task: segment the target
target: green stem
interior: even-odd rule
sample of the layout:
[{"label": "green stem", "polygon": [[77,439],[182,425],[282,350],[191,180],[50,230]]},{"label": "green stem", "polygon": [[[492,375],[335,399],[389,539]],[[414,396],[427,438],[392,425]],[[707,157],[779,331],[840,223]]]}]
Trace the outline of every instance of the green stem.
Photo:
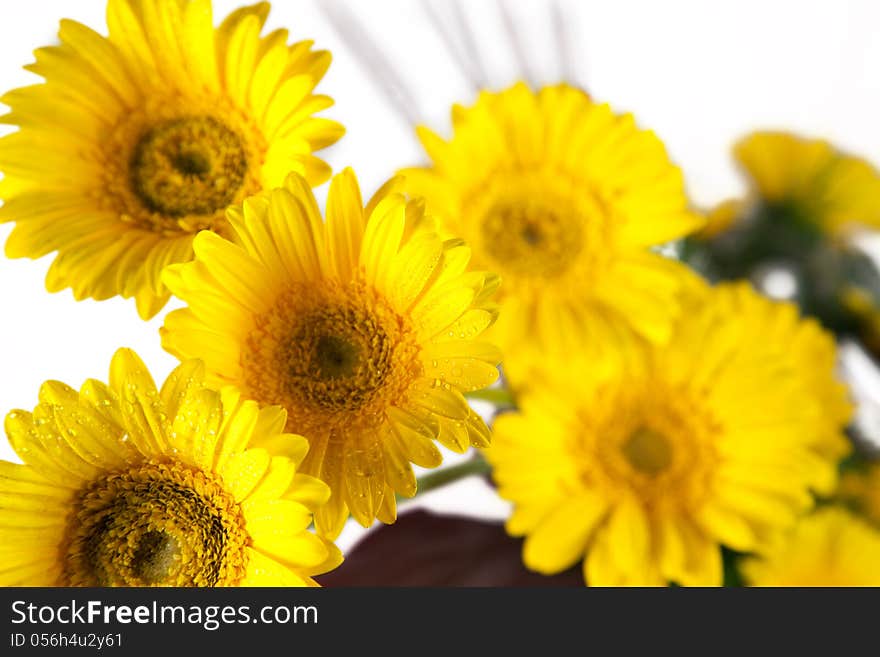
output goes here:
[{"label": "green stem", "polygon": [[[487,474],[492,470],[489,464],[481,455],[447,468],[435,470],[419,478],[417,482],[417,496],[452,483],[472,475],[482,475]],[[398,498],[399,503],[411,498]]]},{"label": "green stem", "polygon": [[489,402],[502,407],[515,407],[515,401],[511,392],[503,388],[494,388],[469,392],[465,394],[466,398]]}]

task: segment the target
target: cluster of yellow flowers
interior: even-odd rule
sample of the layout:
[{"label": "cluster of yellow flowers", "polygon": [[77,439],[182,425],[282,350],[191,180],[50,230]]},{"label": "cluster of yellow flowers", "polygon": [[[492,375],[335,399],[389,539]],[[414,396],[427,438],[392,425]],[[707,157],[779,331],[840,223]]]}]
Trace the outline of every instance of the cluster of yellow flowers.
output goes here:
[{"label": "cluster of yellow flowers", "polygon": [[[314,92],[331,59],[306,41],[290,45],[284,29],[263,35],[268,3],[241,8],[214,27],[210,0],[108,0],[106,37],[70,20],[61,23],[60,45],[39,49],[31,69],[46,82],[8,92],[1,100],[12,109],[0,120],[19,129],[0,139],[0,221],[14,222],[6,255],[35,258],[57,251],[45,282],[51,292],[70,287],[77,299],[133,298],[144,320],[158,313],[173,294],[187,305],[164,318],[162,346],[182,361],[159,389],[134,352],[121,348],[110,364],[109,383],[89,380],[78,391],[54,380],[43,384],[34,412],[12,411],[4,427],[23,464],[0,462],[0,585],[307,585],[343,561],[333,542],[350,516],[364,526],[396,521],[398,499],[418,492],[412,465],[433,469],[443,460],[437,443],[460,454],[475,446],[490,465],[500,495],[514,503],[508,533],[522,537],[525,566],[549,575],[582,563],[590,585],[721,585],[725,555],[741,555],[744,580],[754,584],[880,584],[880,473],[837,473],[851,446],[844,432],[852,414],[848,391],[835,375],[835,338],[791,303],[770,301],[744,282],[708,283],[685,263],[659,254],[656,247],[693,235],[712,240],[759,207],[790,204],[822,230],[837,231],[852,221],[880,225],[880,179],[868,165],[820,143],[780,134],[756,134],[739,145],[737,154],[756,182],[752,198],[725,204],[707,221],[689,206],[681,173],[655,135],[566,83],[534,91],[521,83],[453,110],[451,140],[419,130],[430,165],[404,169],[364,204],[355,174],[348,168],[331,179],[323,217],[311,187],[330,179],[330,168],[313,154],[343,136],[341,125],[315,115],[333,102]],[[490,430],[466,399],[496,384],[501,363],[514,408],[496,415]]]}]

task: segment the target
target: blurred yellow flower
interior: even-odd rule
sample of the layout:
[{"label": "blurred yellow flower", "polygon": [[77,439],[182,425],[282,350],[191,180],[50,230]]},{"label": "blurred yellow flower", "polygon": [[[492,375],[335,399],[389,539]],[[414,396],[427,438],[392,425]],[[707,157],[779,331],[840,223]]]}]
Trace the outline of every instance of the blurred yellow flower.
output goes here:
[{"label": "blurred yellow flower", "polygon": [[695,237],[702,239],[710,239],[722,234],[733,227],[737,223],[744,211],[746,205],[744,201],[737,199],[730,199],[720,204],[707,213],[706,218],[706,223],[702,229],[695,234]]},{"label": "blurred yellow flower", "polygon": [[[845,432],[853,413],[853,406],[848,387],[836,376],[837,352],[835,338],[813,317],[802,317],[795,303],[774,301],[755,293],[746,284],[726,284],[719,287],[735,297],[735,310],[751,318],[747,331],[742,334],[742,340],[747,344],[754,344],[759,354],[764,349],[773,349],[783,368],[796,377],[803,389],[806,403],[815,405],[821,410],[814,421],[814,427],[805,437],[813,450],[824,457],[838,461],[850,453],[852,446]],[[818,486],[817,491],[825,495],[831,495],[837,482],[833,481],[826,486]]]},{"label": "blurred yellow flower", "polygon": [[454,136],[447,143],[425,127],[418,131],[432,166],[404,170],[407,191],[426,198],[429,212],[437,214],[446,233],[465,239],[474,248],[474,266],[498,271],[504,280],[499,296],[502,312],[491,334],[505,352],[505,373],[523,380],[532,361],[540,361],[551,348],[561,354],[584,342],[608,350],[632,331],[653,342],[667,339],[676,314],[680,264],[650,252],[650,247],[682,237],[701,225],[702,219],[689,211],[680,170],[672,165],[661,141],[652,133],[637,128],[631,115],[618,115],[579,90],[565,84],[544,88],[535,93],[521,83],[499,93],[483,92],[473,107],[453,107]]},{"label": "blurred yellow flower", "polygon": [[592,585],[644,585],[648,584],[717,585],[722,583],[721,545],[747,552],[765,545],[813,505],[812,490],[830,491],[835,482],[837,457],[847,449],[841,433],[849,413],[842,387],[834,378],[833,342],[813,321],[799,321],[794,306],[766,301],[744,283],[711,288],[695,285],[684,298],[684,311],[667,346],[630,347],[628,369],[572,352],[565,361],[548,361],[545,375],[520,398],[520,411],[497,417],[492,447],[486,450],[501,495],[516,505],[506,527],[512,535],[526,535],[523,557],[527,567],[548,574],[564,570],[583,558],[585,579]]},{"label": "blurred yellow flower", "polygon": [[837,490],[836,499],[880,528],[880,462],[871,462],[861,468],[846,471],[842,476]]},{"label": "blurred yellow flower", "polygon": [[748,177],[751,188],[749,198],[739,201],[727,201],[710,214],[710,237],[749,217],[750,213],[768,210],[799,222],[807,229],[818,230],[840,236],[846,229],[860,225],[875,228],[880,227],[880,174],[864,160],[843,153],[826,141],[782,132],[755,132],[738,142],[734,148],[734,155]]},{"label": "blurred yellow flower", "polygon": [[788,536],[765,555],[744,560],[741,569],[746,581],[753,586],[805,586],[809,587],[880,586],[880,532],[847,510],[833,506],[821,508],[798,522],[797,526]]},{"label": "blurred yellow flower", "polygon": [[456,451],[488,444],[489,431],[461,394],[486,387],[497,379],[498,349],[476,339],[495,319],[496,311],[486,300],[499,282],[495,275],[466,271],[471,251],[459,240],[442,241],[424,214],[424,205],[393,192],[397,180],[387,184],[364,209],[355,175],[349,169],[334,178],[328,194],[326,225],[306,181],[293,173],[282,188],[249,199],[228,213],[237,243],[203,232],[195,239],[195,262],[167,268],[164,281],[189,307],[169,313],[162,331],[164,347],[178,357],[203,357],[212,381],[236,385],[248,397],[287,408],[290,426],[308,438],[311,448],[303,469],[329,483],[333,493],[327,506],[318,511],[315,525],[325,535],[336,536],[350,513],[366,527],[377,517],[388,524],[396,519],[395,493],[414,496],[417,485],[409,462],[433,468],[442,461],[433,439]]},{"label": "blurred yellow flower", "polygon": [[336,141],[344,131],[337,123],[311,115],[333,104],[330,98],[311,93],[331,62],[329,52],[311,50],[311,41],[288,45],[285,29],[260,37],[270,6],[266,2],[236,10],[214,29],[210,0],[109,0],[107,8],[108,38],[70,19],[61,22],[60,45],[38,49],[31,70],[47,82],[17,89],[0,98],[12,111],[0,119],[20,129],[0,140],[1,221],[17,223],[6,245],[7,256],[37,258],[58,250],[45,282],[50,292],[72,287],[75,298],[134,297],[141,317],[147,319],[159,311],[170,296],[159,277],[164,265],[191,259],[193,234],[205,228],[226,234],[225,207],[267,187],[280,184],[290,170],[302,171],[313,185],[328,179],[329,167],[311,153]]},{"label": "blurred yellow flower", "polygon": [[[341,563],[341,554],[332,544],[307,531],[314,510],[330,496],[323,482],[297,472],[309,445],[302,436],[284,435],[285,415],[281,408],[260,408],[253,401],[243,401],[233,389],[215,392],[203,386],[204,366],[198,361],[183,362],[158,390],[140,359],[130,350],[118,350],[111,363],[109,386],[91,379],[78,391],[54,380],[43,384],[35,412],[13,411],[6,417],[6,430],[13,448],[26,464],[0,461],[0,584],[34,586],[315,586],[310,575],[324,573]],[[280,447],[286,456],[275,455],[266,449]]]}]

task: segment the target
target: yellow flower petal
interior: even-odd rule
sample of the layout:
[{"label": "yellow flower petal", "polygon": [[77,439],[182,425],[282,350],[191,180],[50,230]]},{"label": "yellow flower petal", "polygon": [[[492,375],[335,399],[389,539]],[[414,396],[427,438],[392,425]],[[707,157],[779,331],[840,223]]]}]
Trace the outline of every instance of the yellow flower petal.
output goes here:
[{"label": "yellow flower petal", "polygon": [[530,533],[523,546],[523,559],[526,566],[544,574],[552,574],[563,571],[582,559],[586,552],[589,540],[596,527],[603,519],[607,506],[598,496],[579,496],[566,501],[557,508]]},{"label": "yellow flower petal", "polygon": [[[263,449],[256,448],[236,454],[227,460],[220,472],[230,492],[236,501],[240,502],[248,497],[264,476],[271,463],[272,457]],[[243,506],[249,508],[261,508],[259,500],[247,500]]]},{"label": "yellow flower petal", "polygon": [[241,585],[247,587],[288,586],[297,587],[316,586],[313,580],[307,577],[300,576],[276,561],[252,548],[248,548],[248,569],[247,574]]}]

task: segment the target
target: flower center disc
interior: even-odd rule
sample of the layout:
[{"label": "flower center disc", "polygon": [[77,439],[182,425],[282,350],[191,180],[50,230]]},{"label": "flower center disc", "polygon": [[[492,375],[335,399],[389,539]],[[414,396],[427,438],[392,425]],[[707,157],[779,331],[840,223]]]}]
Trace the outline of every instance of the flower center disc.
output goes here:
[{"label": "flower center disc", "polygon": [[314,359],[319,378],[326,379],[344,378],[353,375],[359,363],[360,348],[358,344],[347,341],[345,338],[331,335],[319,337],[315,348]]},{"label": "flower center disc", "polygon": [[186,117],[164,121],[155,126],[142,136],[134,152],[130,167],[132,189],[149,210],[173,217],[180,217],[192,214],[210,214],[223,209],[235,200],[236,194],[243,185],[247,171],[247,158],[240,136],[212,117]]},{"label": "flower center disc", "polygon": [[632,433],[622,447],[623,454],[634,469],[647,476],[655,476],[666,470],[672,463],[673,456],[672,447],[668,439],[662,434],[653,430],[642,427]]},{"label": "flower center disc", "polygon": [[298,284],[281,293],[272,309],[256,319],[256,327],[249,336],[242,354],[245,384],[249,394],[264,403],[281,405],[288,410],[288,421],[292,431],[322,433],[335,428],[369,427],[379,422],[387,406],[405,394],[414,379],[421,375],[418,344],[408,323],[394,311],[383,296],[362,282],[354,281],[346,284],[325,281],[314,285]]},{"label": "flower center disc", "polygon": [[507,270],[527,276],[555,277],[563,273],[582,247],[582,232],[580,220],[564,209],[552,207],[540,201],[523,200],[518,202],[501,202],[491,206],[484,216],[481,227],[482,239],[486,252]]},{"label": "flower center disc", "polygon": [[330,410],[356,410],[366,404],[383,385],[391,367],[392,347],[388,334],[371,313],[355,306],[326,306],[315,310],[298,321],[296,329],[287,345],[286,354],[288,358],[288,385],[291,393],[301,395],[307,403]]},{"label": "flower center disc", "polygon": [[577,422],[571,426],[571,455],[578,467],[581,480],[589,487],[605,487],[616,494],[632,496],[647,507],[694,509],[703,503],[717,473],[719,464],[718,437],[722,430],[702,396],[684,386],[668,386],[658,380],[640,381],[635,377],[625,377],[604,385],[590,404],[577,412]]},{"label": "flower center disc", "polygon": [[235,584],[245,575],[245,548],[248,538],[244,530],[244,520],[234,500],[211,475],[178,463],[150,463],[113,473],[95,482],[83,492],[78,505],[69,520],[66,544],[62,549],[66,561],[61,583],[70,586],[213,586]]}]

